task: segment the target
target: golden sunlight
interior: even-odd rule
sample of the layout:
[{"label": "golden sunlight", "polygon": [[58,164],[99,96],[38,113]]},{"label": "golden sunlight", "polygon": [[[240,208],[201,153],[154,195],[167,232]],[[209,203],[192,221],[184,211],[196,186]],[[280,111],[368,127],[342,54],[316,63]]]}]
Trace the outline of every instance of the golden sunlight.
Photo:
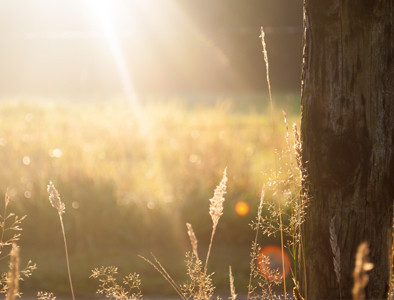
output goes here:
[{"label": "golden sunlight", "polygon": [[[28,299],[92,299],[96,293],[115,299],[142,299],[143,295],[157,299],[190,298],[209,299],[228,294],[228,266],[234,270],[234,283],[230,295],[235,298],[235,289],[242,299],[263,282],[270,284],[283,273],[274,271],[281,266],[281,249],[267,245],[281,242],[264,229],[262,220],[273,221],[268,229],[277,230],[277,216],[283,214],[283,228],[289,228],[294,201],[286,201],[285,196],[301,195],[301,172],[293,172],[292,185],[280,185],[281,207],[274,202],[272,178],[287,183],[287,166],[297,166],[294,154],[282,149],[293,149],[279,107],[286,111],[289,123],[299,123],[299,68],[301,64],[302,6],[297,1],[163,0],[0,0],[0,164],[0,190],[4,199],[0,207],[0,265],[3,274],[13,274],[14,281],[27,279],[20,289]],[[259,36],[261,24],[267,29],[267,44],[275,103],[273,111],[269,110],[265,68]],[[271,175],[275,165],[275,151],[281,152],[279,176]],[[171,283],[152,274],[152,266],[166,274]],[[259,204],[261,185],[267,186],[265,201]],[[286,229],[284,241],[294,241],[293,231]],[[251,282],[247,260],[252,256],[251,269],[256,276]],[[289,275],[290,262],[285,254],[284,274]],[[0,281],[6,287],[11,282],[7,278]],[[286,249],[292,258],[301,257]],[[2,288],[0,295],[13,289]]]}]

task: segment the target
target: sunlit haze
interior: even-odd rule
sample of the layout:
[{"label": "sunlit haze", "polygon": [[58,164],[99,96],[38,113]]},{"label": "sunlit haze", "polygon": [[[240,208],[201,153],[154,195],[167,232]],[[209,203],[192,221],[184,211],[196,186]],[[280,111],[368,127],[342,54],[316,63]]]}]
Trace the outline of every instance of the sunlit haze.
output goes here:
[{"label": "sunlit haze", "polygon": [[[240,299],[246,295],[252,267],[254,286],[260,280],[273,285],[271,272],[285,264],[285,276],[290,272],[290,259],[298,247],[286,248],[282,258],[283,241],[273,235],[282,227],[276,217],[282,216],[286,232],[295,235],[292,223],[296,195],[300,195],[301,172],[287,168],[297,165],[296,156],[291,150],[298,139],[287,128],[294,122],[299,123],[299,78],[301,66],[302,0],[0,0],[0,199],[0,271],[2,275],[0,294],[10,293],[8,275],[25,280],[19,287],[25,298],[36,299],[38,291],[50,291],[55,295],[39,293],[38,299],[93,299],[96,292],[112,299],[161,299],[179,296],[183,299],[211,299],[228,294],[228,266],[231,265]],[[264,25],[274,103],[271,111],[262,45],[260,27]],[[138,255],[149,256],[159,273]],[[173,276],[173,281],[160,280],[160,273]],[[288,123],[284,124],[282,110],[286,111]],[[171,287],[179,284],[180,289],[174,292]],[[295,240],[285,236],[285,243]],[[278,161],[279,172],[273,173]],[[263,227],[269,220],[273,226]],[[260,195],[263,185],[265,198]]]},{"label": "sunlit haze", "polygon": [[[260,90],[266,87],[262,82],[264,67],[259,47],[259,25],[265,25],[270,43],[273,83],[280,77],[279,86],[298,88],[299,67],[298,59],[301,49],[301,20],[297,14],[298,4],[294,10],[278,10],[275,16],[267,13],[267,8],[274,6],[268,1],[249,1],[249,6],[237,1],[228,1],[223,5],[209,1],[150,0],[110,1],[57,1],[45,0],[29,1],[25,0],[11,1],[5,0],[0,2],[0,41],[2,46],[0,52],[0,80],[1,94],[12,95],[29,95],[59,97],[77,96],[86,97],[127,97],[132,100],[135,91],[144,93],[167,92]],[[275,67],[277,59],[285,63],[280,66],[286,70],[279,76]],[[284,50],[290,46],[296,50],[283,55]],[[285,6],[287,2],[279,1],[277,7]]]}]

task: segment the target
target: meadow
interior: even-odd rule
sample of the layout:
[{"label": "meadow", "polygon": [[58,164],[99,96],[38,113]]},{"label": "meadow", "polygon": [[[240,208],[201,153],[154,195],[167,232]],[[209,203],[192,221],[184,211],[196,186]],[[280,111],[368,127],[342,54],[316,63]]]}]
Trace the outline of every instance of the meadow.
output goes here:
[{"label": "meadow", "polygon": [[[228,186],[223,216],[218,226],[209,266],[218,294],[228,294],[228,265],[232,266],[236,284],[241,293],[246,293],[250,273],[249,254],[254,234],[249,225],[256,215],[262,186],[268,182],[275,163],[274,149],[286,149],[286,130],[281,109],[286,110],[290,124],[299,121],[298,94],[279,94],[274,96],[276,104],[274,131],[270,117],[269,100],[261,94],[217,98],[212,97],[167,98],[151,97],[143,100],[138,108],[122,100],[102,101],[3,100],[0,107],[0,157],[2,165],[0,172],[2,195],[8,194],[11,200],[9,209],[20,216],[27,215],[22,225],[21,250],[21,266],[30,260],[38,265],[31,278],[22,282],[22,291],[27,295],[34,295],[40,290],[51,291],[60,296],[69,294],[61,233],[56,214],[48,202],[47,185],[50,180],[55,184],[66,206],[64,221],[68,243],[71,269],[76,295],[91,297],[95,294],[98,283],[88,277],[96,266],[118,265],[120,274],[136,272],[141,275],[143,295],[170,295],[175,292],[159,274],[137,255],[155,254],[176,280],[181,280],[185,273],[184,253],[190,249],[185,223],[192,223],[202,250],[207,248],[212,225],[209,214],[209,198],[227,166]],[[262,245],[281,245],[277,237],[265,237]],[[245,202],[247,212],[237,214],[235,207],[240,200]],[[2,269],[7,270],[7,262],[3,260]]]}]

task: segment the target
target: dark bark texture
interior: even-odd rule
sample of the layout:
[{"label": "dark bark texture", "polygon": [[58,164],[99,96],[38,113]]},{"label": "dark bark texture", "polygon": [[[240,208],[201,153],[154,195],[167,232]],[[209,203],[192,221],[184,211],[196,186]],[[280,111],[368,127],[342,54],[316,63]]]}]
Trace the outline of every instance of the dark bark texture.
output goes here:
[{"label": "dark bark texture", "polygon": [[[304,55],[302,81],[302,114],[301,129],[303,148],[303,162],[307,179],[304,187],[310,199],[305,226],[305,242],[307,285],[302,284],[309,300],[320,299],[339,299],[341,290],[342,299],[351,299],[355,254],[360,243],[367,241],[371,249],[370,260],[376,265],[370,273],[370,281],[366,288],[366,299],[387,299],[389,283],[394,191],[394,85],[393,62],[393,0],[304,0]],[[334,233],[340,250],[340,283],[338,284],[333,264],[333,255],[330,244],[329,225],[334,216]]]}]

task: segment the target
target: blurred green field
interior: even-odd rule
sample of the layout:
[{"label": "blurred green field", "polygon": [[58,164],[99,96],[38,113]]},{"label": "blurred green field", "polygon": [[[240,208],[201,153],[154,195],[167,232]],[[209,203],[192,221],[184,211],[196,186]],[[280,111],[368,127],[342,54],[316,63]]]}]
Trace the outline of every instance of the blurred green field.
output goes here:
[{"label": "blurred green field", "polygon": [[[202,256],[205,255],[212,225],[208,210],[214,188],[220,181],[224,168],[228,168],[228,191],[224,205],[224,214],[219,223],[213,247],[209,270],[215,272],[214,281],[219,291],[228,292],[228,265],[232,265],[238,292],[245,292],[249,275],[249,250],[254,234],[248,225],[256,214],[261,188],[274,164],[274,148],[284,149],[286,131],[281,110],[287,111],[289,123],[299,121],[299,100],[296,94],[275,94],[275,127],[273,131],[268,98],[259,94],[229,96],[218,99],[203,96],[175,97],[150,97],[142,101],[139,108],[121,100],[97,101],[1,100],[0,107],[0,184],[2,196],[7,190],[12,202],[10,208],[20,215],[26,215],[20,244],[22,264],[30,259],[39,266],[32,277],[24,282],[22,289],[26,295],[35,295],[38,290],[52,291],[57,295],[67,295],[69,291],[62,236],[57,213],[49,204],[46,186],[50,180],[54,183],[66,205],[66,212],[64,216],[74,287],[77,295],[93,297],[98,283],[88,277],[95,266],[117,265],[122,273],[137,272],[141,274],[143,295],[173,295],[170,287],[153,268],[139,258],[137,254],[148,255],[152,251],[176,279],[185,280],[184,253],[190,249],[185,225],[188,221],[194,226]],[[246,216],[238,216],[234,209],[236,203],[241,200],[249,203],[250,211]],[[2,261],[2,270],[7,270],[7,262]],[[273,239],[265,241],[266,244],[275,243]]]}]

